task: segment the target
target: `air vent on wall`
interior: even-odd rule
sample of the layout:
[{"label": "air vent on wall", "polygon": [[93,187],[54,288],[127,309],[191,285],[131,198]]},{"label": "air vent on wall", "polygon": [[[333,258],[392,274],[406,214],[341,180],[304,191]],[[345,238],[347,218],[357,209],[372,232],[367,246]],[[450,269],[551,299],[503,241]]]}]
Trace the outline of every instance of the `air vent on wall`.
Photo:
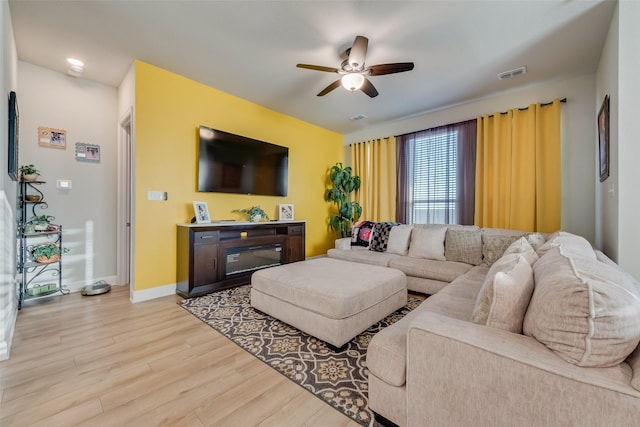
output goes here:
[{"label": "air vent on wall", "polygon": [[526,74],[526,66],[524,66],[519,68],[503,72],[498,74],[497,77],[498,75],[499,80],[503,80],[512,78],[521,75]]}]

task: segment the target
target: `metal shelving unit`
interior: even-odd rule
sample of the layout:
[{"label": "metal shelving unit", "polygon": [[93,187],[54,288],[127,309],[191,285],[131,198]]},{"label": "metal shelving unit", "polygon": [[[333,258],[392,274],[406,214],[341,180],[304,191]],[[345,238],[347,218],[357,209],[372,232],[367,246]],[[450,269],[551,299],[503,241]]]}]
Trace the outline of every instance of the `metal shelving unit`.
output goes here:
[{"label": "metal shelving unit", "polygon": [[[18,226],[17,230],[19,246],[18,251],[18,263],[17,270],[21,277],[18,293],[18,309],[21,309],[24,301],[34,299],[38,299],[55,295],[67,294],[71,291],[62,285],[62,249],[57,260],[47,263],[43,263],[30,259],[30,253],[29,248],[33,245],[45,243],[54,243],[62,248],[62,225],[51,224],[47,230],[28,230],[27,224],[34,218],[42,215],[42,211],[48,208],[43,192],[39,190],[38,186],[44,184],[44,181],[23,181],[19,184],[18,204],[19,208],[18,217]],[[27,200],[27,195],[33,195],[40,196],[39,200]]]}]

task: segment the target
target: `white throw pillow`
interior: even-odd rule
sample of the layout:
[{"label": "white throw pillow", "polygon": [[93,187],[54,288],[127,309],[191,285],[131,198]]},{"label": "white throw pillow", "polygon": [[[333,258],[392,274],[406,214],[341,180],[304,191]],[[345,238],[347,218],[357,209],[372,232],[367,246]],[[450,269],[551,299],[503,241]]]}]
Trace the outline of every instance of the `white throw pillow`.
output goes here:
[{"label": "white throw pillow", "polygon": [[516,333],[522,333],[523,322],[534,287],[534,280],[533,271],[530,264],[522,254],[507,254],[496,261],[489,270],[478,296],[472,316],[472,322]]},{"label": "white throw pillow", "polygon": [[530,265],[533,265],[539,258],[537,254],[531,245],[526,237],[521,237],[510,245],[505,251],[503,255],[514,254],[519,254],[523,256],[528,261]]},{"label": "white throw pillow", "polygon": [[444,226],[424,227],[414,227],[411,234],[411,241],[408,255],[413,258],[422,258],[445,261],[445,249],[444,245],[447,227],[443,225]]},{"label": "white throw pillow", "polygon": [[394,254],[407,255],[413,226],[411,225],[402,224],[391,228],[388,241],[387,246],[386,252]]}]

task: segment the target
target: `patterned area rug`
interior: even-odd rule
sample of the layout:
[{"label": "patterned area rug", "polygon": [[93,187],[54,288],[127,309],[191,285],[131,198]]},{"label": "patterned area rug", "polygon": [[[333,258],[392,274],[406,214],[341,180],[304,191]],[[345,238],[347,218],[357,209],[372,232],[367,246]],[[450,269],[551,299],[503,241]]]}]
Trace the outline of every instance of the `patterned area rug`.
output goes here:
[{"label": "patterned area rug", "polygon": [[250,286],[242,286],[191,299],[181,300],[180,305],[192,314],[230,339],[239,346],[338,410],[362,425],[369,425],[373,414],[368,408],[368,372],[365,361],[367,347],[373,335],[403,317],[422,302],[424,299],[410,294],[407,306],[391,314],[356,337],[339,352],[332,352],[323,341],[306,334],[287,324],[254,309],[250,305]]}]

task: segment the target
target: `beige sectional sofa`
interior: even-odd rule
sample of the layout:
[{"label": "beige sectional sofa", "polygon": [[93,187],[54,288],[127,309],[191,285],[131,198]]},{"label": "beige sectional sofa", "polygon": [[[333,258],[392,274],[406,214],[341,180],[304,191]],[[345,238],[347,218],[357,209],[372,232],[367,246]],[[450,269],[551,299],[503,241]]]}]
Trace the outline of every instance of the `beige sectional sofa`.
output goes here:
[{"label": "beige sectional sofa", "polygon": [[[640,426],[640,284],[599,251],[594,251],[584,238],[563,232],[544,237],[502,230],[439,226],[469,232],[451,235],[480,234],[482,262],[473,265],[458,261],[427,260],[410,256],[410,246],[406,255],[347,248],[344,241],[337,241],[338,248],[330,251],[328,256],[368,264],[377,263],[402,270],[411,279],[409,289],[434,294],[406,317],[377,334],[370,343],[367,355],[369,374],[369,406],[378,415],[400,426]],[[477,235],[456,243],[474,254],[467,259],[477,261]],[[416,244],[414,238],[424,238],[426,234],[415,229],[434,229],[438,226],[415,226],[407,245]]]}]

